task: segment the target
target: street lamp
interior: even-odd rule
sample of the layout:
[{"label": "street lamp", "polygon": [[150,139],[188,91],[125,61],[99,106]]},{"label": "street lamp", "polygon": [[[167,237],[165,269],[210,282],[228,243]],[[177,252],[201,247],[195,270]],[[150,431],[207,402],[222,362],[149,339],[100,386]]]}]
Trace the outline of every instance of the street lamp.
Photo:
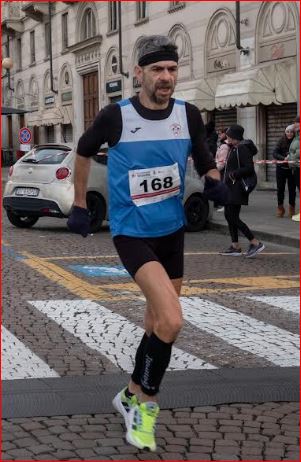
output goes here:
[{"label": "street lamp", "polygon": [[2,68],[7,69],[5,70],[10,70],[13,66],[13,62],[11,57],[7,57],[2,60]]},{"label": "street lamp", "polygon": [[3,58],[2,63],[2,68],[6,70],[6,73],[0,78],[8,77],[8,86],[9,90],[14,91],[14,90],[15,89],[11,88],[10,77],[10,70],[12,69],[13,65],[13,61],[11,57],[5,57],[7,58]]}]

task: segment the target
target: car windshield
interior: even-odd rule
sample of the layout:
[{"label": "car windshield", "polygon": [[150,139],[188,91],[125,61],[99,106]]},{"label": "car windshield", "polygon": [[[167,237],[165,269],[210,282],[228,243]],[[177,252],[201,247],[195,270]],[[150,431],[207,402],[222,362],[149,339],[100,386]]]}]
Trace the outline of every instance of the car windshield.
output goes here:
[{"label": "car windshield", "polygon": [[60,164],[65,158],[69,154],[70,150],[54,147],[42,147],[44,148],[38,148],[34,149],[31,153],[21,161],[25,163],[52,164]]}]

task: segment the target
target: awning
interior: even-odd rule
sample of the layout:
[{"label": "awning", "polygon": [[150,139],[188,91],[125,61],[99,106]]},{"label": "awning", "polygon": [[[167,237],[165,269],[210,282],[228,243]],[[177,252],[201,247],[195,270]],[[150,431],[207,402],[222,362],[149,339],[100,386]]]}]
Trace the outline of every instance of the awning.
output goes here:
[{"label": "awning", "polygon": [[30,111],[22,109],[10,107],[4,107],[3,105],[2,110],[2,115],[22,114],[30,112]]},{"label": "awning", "polygon": [[47,109],[49,110],[41,111],[43,112],[37,111],[32,113],[28,116],[27,121],[28,126],[45,126],[56,125],[62,123],[63,119],[62,115],[59,109]]},{"label": "awning", "polygon": [[62,119],[61,123],[64,124],[72,124],[73,126],[73,106],[71,105],[65,105],[67,106],[63,106],[60,108],[62,115]]},{"label": "awning", "polygon": [[296,63],[290,60],[268,65],[228,74],[225,75],[217,86],[215,98],[215,106],[218,108],[224,108],[238,106],[254,106],[260,104],[269,105],[273,103],[278,105],[285,103],[296,102],[297,98],[297,80]]},{"label": "awning", "polygon": [[214,77],[209,79],[201,79],[193,81],[186,83],[180,83],[176,86],[176,90],[173,95],[174,98],[178,98],[196,105],[200,110],[205,110],[212,111],[215,107],[215,93],[217,85],[221,78]]}]

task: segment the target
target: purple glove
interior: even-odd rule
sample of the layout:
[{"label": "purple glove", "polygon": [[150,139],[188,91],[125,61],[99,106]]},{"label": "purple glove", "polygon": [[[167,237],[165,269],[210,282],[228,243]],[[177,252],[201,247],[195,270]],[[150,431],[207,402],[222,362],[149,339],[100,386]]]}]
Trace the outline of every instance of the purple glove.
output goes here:
[{"label": "purple glove", "polygon": [[203,195],[208,200],[213,201],[221,205],[225,205],[227,203],[228,195],[229,191],[227,185],[223,182],[209,177],[205,177],[205,183]]},{"label": "purple glove", "polygon": [[81,234],[83,237],[87,237],[87,236],[90,232],[90,228],[91,220],[89,212],[86,208],[79,207],[77,206],[73,206],[72,212],[68,219],[67,224],[69,230],[77,234]]}]

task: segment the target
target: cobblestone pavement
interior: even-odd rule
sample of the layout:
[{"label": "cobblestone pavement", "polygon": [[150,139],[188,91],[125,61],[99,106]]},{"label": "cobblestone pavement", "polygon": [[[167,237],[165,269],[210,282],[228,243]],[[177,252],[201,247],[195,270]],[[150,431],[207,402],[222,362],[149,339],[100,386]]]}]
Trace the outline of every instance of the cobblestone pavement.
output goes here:
[{"label": "cobblestone pavement", "polygon": [[[144,301],[131,279],[124,277],[90,275],[78,272],[74,265],[91,267],[120,265],[107,230],[86,239],[68,234],[63,221],[45,219],[29,230],[15,229],[3,219],[3,311],[2,322],[8,334],[7,343],[3,352],[6,380],[13,380],[38,376],[41,370],[34,366],[34,358],[48,368],[42,377],[49,377],[49,371],[59,377],[107,374],[128,370],[122,355],[114,362],[109,354],[113,347],[119,351],[122,340],[122,326],[126,326],[133,333],[142,327]],[[298,315],[295,304],[298,293],[298,251],[294,248],[267,243],[266,250],[259,258],[251,260],[222,257],[216,252],[228,246],[228,236],[210,231],[186,234],[185,276],[183,303],[187,308],[186,324],[175,346],[179,349],[178,359],[191,365],[196,360],[217,368],[297,366],[295,342],[298,334]],[[154,454],[139,451],[125,443],[122,419],[116,414],[79,415],[3,419],[3,460],[274,460],[299,460],[298,441],[298,404],[286,402],[252,404],[230,404],[215,406],[165,410],[161,412],[157,431],[159,450]],[[83,312],[103,312],[106,327],[111,325],[109,316],[111,312],[118,321],[113,343],[107,349],[94,334],[93,326],[78,328],[84,324]],[[62,324],[63,315],[55,317],[62,303],[71,307],[74,303],[86,309],[77,311],[78,325],[72,317],[68,326]],[[197,304],[197,310],[209,313],[200,327],[193,302]],[[220,310],[225,316],[211,320],[209,311]],[[19,362],[12,359],[17,346],[20,341]],[[131,345],[126,344],[127,356],[131,356]],[[227,325],[221,323],[221,319],[227,319]],[[89,342],[84,336],[90,334]]]},{"label": "cobblestone pavement", "polygon": [[125,443],[122,419],[115,414],[59,416],[48,418],[42,417],[4,420],[3,425],[3,447],[2,460],[221,460],[299,460],[298,431],[299,412],[297,403],[271,403],[257,404],[236,404],[216,406],[200,407],[161,411],[157,428],[157,440],[158,448],[155,454],[139,450]]}]

